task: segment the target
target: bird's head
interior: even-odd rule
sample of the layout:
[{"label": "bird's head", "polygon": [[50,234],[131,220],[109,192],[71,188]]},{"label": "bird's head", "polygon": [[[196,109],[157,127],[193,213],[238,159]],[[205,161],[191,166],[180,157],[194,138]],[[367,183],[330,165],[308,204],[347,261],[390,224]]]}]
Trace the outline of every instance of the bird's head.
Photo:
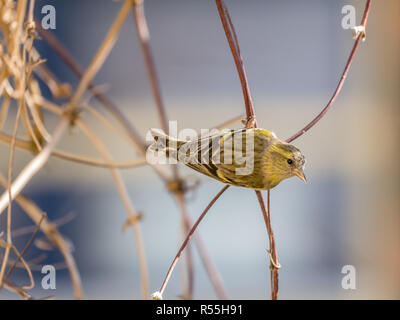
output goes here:
[{"label": "bird's head", "polygon": [[280,141],[270,146],[270,147],[267,153],[269,159],[267,161],[268,169],[271,180],[271,184],[274,186],[283,180],[291,177],[295,176],[299,177],[302,181],[306,182],[306,178],[304,172],[305,159],[300,150],[290,144]]}]

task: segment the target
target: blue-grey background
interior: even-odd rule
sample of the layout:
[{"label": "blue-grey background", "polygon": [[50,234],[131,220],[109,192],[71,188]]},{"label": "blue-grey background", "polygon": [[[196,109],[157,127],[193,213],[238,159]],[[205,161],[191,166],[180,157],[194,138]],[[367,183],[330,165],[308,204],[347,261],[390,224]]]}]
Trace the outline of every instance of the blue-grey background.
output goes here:
[{"label": "blue-grey background", "polygon": [[[398,131],[399,119],[399,44],[397,40],[399,2],[395,0],[373,1],[368,27],[366,43],[362,43],[341,95],[333,108],[317,126],[295,142],[307,157],[307,185],[295,178],[285,181],[272,191],[272,224],[275,232],[280,264],[280,297],[289,299],[400,298],[399,165]],[[249,1],[226,0],[239,40],[260,127],[272,130],[284,140],[307,123],[328,101],[338,81],[353,43],[351,31],[341,28],[342,5],[354,4],[360,22],[365,0]],[[178,121],[179,128],[208,128],[244,112],[243,100],[239,81],[214,1],[178,0],[146,0],[145,5],[154,56],[169,119]],[[86,298],[127,299],[140,298],[140,277],[132,230],[120,232],[126,216],[109,171],[52,159],[30,183],[25,192],[54,220],[73,212],[74,219],[59,229],[72,241]],[[200,226],[199,231],[213,260],[221,273],[229,298],[260,299],[269,298],[268,242],[264,223],[254,191],[231,187],[214,206]],[[142,227],[149,268],[151,290],[158,290],[181,241],[180,213],[174,201],[150,167],[122,170],[134,207],[144,213]],[[150,91],[132,16],[126,22],[116,45],[95,80],[124,111],[143,136],[150,127],[160,127]],[[41,18],[40,7],[52,3],[57,11],[57,28],[54,32],[84,68],[88,66],[122,4],[106,0],[73,0],[41,1],[36,2],[36,17]],[[182,167],[179,171],[191,181],[201,180],[199,188],[186,196],[193,221],[222,187],[221,183],[208,179]],[[108,131],[88,113],[83,117],[92,125],[107,144],[116,159],[132,159],[137,156],[132,147]],[[77,79],[45,43],[37,40],[36,45],[52,71],[64,82],[77,86]],[[36,271],[37,286],[32,292],[37,297],[52,295],[58,298],[73,298],[68,271],[58,269],[56,291],[40,289],[41,273]],[[195,250],[195,298],[216,298],[215,293]],[[79,130],[72,130],[60,146],[69,151],[98,156]],[[354,265],[357,272],[357,290],[344,290],[341,286],[343,265]],[[180,271],[177,267],[165,292],[165,298],[178,298],[182,293]],[[14,229],[31,223],[15,205]],[[1,170],[7,172],[8,150],[2,145]],[[61,256],[56,252],[50,252],[44,264],[61,262]],[[18,153],[16,168],[22,168],[30,155]],[[15,272],[16,282],[27,280],[22,272]],[[34,258],[40,252],[32,247],[26,257]],[[22,247],[30,236],[14,240]],[[2,290],[0,297],[13,298]],[[50,124],[55,121],[50,114],[46,116]],[[43,85],[44,95],[51,96]]]}]

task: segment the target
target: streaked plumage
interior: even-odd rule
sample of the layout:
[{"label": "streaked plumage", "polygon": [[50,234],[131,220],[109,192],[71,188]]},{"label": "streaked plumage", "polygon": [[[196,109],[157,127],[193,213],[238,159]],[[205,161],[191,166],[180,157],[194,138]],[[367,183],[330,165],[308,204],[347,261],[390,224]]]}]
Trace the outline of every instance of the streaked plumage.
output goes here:
[{"label": "streaked plumage", "polygon": [[305,162],[304,157],[296,147],[280,140],[272,132],[258,128],[231,130],[227,133],[214,135],[191,141],[176,140],[153,129],[153,135],[156,141],[152,149],[166,152],[168,157],[175,157],[189,167],[208,176],[230,185],[245,187],[260,190],[270,189],[276,186],[284,179],[296,176],[305,181],[303,170]]}]

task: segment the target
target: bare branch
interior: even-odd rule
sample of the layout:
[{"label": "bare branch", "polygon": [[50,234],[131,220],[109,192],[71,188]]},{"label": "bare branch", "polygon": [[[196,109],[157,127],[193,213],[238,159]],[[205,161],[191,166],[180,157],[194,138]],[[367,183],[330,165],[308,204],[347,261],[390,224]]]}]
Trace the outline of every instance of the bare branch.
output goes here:
[{"label": "bare branch", "polygon": [[246,127],[252,127],[257,125],[254,109],[247,78],[241,55],[239,46],[236,34],[228,11],[226,6],[223,0],[216,0],[216,3],[220,17],[225,33],[227,39],[232,53],[239,77],[241,84],[245,105],[247,120]]},{"label": "bare branch", "polygon": [[[132,4],[130,0],[126,0],[123,5],[117,17],[94,58],[82,78],[75,92],[70,101],[65,108],[65,115],[61,119],[53,132],[51,140],[34,159],[31,160],[14,181],[10,189],[12,199],[14,199],[37,172],[44,166],[53,150],[63,135],[64,132],[68,126],[69,119],[68,115],[75,109],[82,95],[101,66],[104,62],[115,42],[118,36],[124,22],[129,13]],[[0,215],[6,206],[8,201],[6,191],[0,198]]]},{"label": "bare branch", "polygon": [[200,216],[196,221],[190,230],[179,250],[172,263],[167,273],[159,292],[162,295],[168,282],[173,270],[175,266],[178,261],[181,254],[185,248],[188,242],[200,223],[210,209],[218,199],[229,187],[227,184],[212,200],[207,206]]},{"label": "bare branch", "polygon": [[[71,252],[68,244],[61,234],[58,230],[56,226],[47,220],[45,217],[40,225],[41,231],[45,234],[50,241],[57,247],[63,256],[66,262],[70,275],[76,299],[82,299],[83,297],[80,275],[76,265],[76,263]],[[18,204],[26,213],[33,221],[37,225],[38,225],[43,216],[47,215],[34,203],[20,194],[15,200]],[[0,183],[6,188],[7,184],[6,180],[0,173]]]},{"label": "bare branch", "polygon": [[[362,31],[358,36],[351,51],[343,72],[338,84],[331,98],[328,103],[317,116],[302,129],[296,133],[285,141],[289,143],[301,136],[305,133],[321,120],[324,116],[329,110],[332,106],[341,92],[343,85],[346,79],[356,53],[361,41],[365,35]],[[365,28],[366,26],[370,10],[371,0],[367,0],[365,9],[361,25]]]}]

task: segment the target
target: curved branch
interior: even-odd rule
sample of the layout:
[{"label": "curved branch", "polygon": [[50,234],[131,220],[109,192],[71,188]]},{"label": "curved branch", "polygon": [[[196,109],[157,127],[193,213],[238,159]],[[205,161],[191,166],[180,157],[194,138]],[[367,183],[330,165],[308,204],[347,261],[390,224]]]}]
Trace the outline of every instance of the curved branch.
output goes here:
[{"label": "curved branch", "polygon": [[[148,164],[145,158],[136,160],[128,161],[118,161],[109,162],[99,159],[87,157],[82,155],[78,155],[70,153],[56,149],[51,151],[51,156],[64,160],[98,167],[109,168],[118,168],[122,169],[127,168],[131,168],[139,166]],[[35,150],[31,142],[17,138],[15,141],[15,147],[26,151],[35,152]],[[6,145],[10,145],[12,137],[0,131],[0,142]]]},{"label": "curved branch", "polygon": [[220,17],[225,33],[227,39],[232,53],[239,77],[241,84],[245,105],[247,120],[246,126],[251,127],[256,126],[255,112],[251,96],[247,78],[241,55],[239,46],[236,34],[228,11],[225,4],[222,0],[216,0],[216,3]]},{"label": "curved branch", "polygon": [[[301,136],[305,133],[321,120],[333,105],[340,93],[349,71],[355,56],[357,50],[361,41],[365,36],[365,32],[361,32],[358,36],[351,51],[343,72],[338,84],[331,98],[328,103],[316,117],[303,128],[286,140],[289,143]],[[365,9],[362,21],[361,26],[365,28],[366,26],[370,10],[371,0],[367,0]]]},{"label": "curved branch", "polygon": [[175,266],[178,261],[181,254],[185,248],[188,242],[197,228],[198,226],[209,210],[223,193],[229,188],[229,185],[226,185],[222,190],[218,192],[218,193],[207,206],[200,216],[196,221],[192,227],[189,232],[177,253],[166,275],[159,292],[162,295],[168,282],[173,270]]}]

